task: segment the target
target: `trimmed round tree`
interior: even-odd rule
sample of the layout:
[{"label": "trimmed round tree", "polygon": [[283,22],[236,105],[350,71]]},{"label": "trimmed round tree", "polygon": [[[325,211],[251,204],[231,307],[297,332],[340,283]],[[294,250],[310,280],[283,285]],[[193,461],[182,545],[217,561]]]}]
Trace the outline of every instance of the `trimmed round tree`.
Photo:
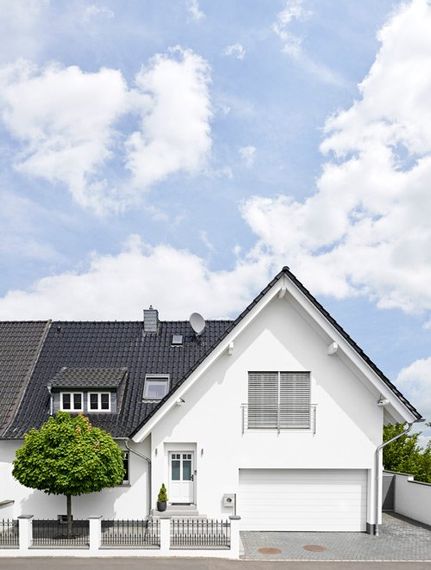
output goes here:
[{"label": "trimmed round tree", "polygon": [[59,412],[50,418],[38,429],[31,429],[24,437],[24,444],[17,450],[12,475],[24,486],[43,491],[48,494],[65,495],[67,500],[68,534],[72,532],[72,504],[71,497],[89,493],[98,492],[107,487],[111,487],[121,484],[124,476],[123,457],[122,451],[110,434],[102,429],[92,426],[88,418],[82,415],[73,416],[66,412]]}]

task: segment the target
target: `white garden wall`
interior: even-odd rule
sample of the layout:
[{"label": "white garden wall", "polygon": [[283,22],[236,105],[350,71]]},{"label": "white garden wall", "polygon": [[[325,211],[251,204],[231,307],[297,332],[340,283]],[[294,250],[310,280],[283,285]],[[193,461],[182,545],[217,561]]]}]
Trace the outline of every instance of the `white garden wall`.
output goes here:
[{"label": "white garden wall", "polygon": [[401,474],[395,473],[395,503],[394,508],[395,512],[415,520],[431,526],[431,484],[423,483],[415,481],[413,476],[406,474]]}]

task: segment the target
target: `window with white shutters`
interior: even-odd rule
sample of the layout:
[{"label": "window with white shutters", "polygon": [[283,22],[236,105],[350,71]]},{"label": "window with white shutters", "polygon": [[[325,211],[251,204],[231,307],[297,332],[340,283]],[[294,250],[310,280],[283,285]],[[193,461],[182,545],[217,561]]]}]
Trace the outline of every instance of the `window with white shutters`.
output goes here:
[{"label": "window with white shutters", "polygon": [[249,372],[248,383],[248,406],[247,425],[249,429],[310,429],[310,374],[306,372]]}]

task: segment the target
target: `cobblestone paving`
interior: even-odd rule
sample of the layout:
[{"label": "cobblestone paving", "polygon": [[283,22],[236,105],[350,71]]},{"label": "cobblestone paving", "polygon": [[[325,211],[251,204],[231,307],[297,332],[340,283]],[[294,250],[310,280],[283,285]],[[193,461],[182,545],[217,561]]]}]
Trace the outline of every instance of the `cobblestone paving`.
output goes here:
[{"label": "cobblestone paving", "polygon": [[[384,513],[382,526],[378,537],[362,533],[324,532],[242,532],[241,537],[244,549],[244,554],[243,558],[250,559],[274,560],[278,559],[299,560],[367,560],[371,561],[380,560],[404,561],[411,560],[431,561],[431,528],[406,518],[394,514]],[[261,548],[277,548],[282,552],[275,554],[262,554],[257,550]],[[310,546],[323,546],[325,550],[318,552],[303,547]]]}]

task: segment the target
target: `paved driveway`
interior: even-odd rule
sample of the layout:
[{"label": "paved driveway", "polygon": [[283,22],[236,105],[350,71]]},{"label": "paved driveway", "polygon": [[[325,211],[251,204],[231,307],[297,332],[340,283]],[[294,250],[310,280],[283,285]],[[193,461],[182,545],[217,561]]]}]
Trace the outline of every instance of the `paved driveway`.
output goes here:
[{"label": "paved driveway", "polygon": [[385,513],[383,517],[383,526],[378,537],[362,533],[310,532],[242,532],[241,537],[244,548],[244,558],[259,560],[328,560],[375,561],[379,560],[416,561],[431,561],[431,528],[397,515]]}]

